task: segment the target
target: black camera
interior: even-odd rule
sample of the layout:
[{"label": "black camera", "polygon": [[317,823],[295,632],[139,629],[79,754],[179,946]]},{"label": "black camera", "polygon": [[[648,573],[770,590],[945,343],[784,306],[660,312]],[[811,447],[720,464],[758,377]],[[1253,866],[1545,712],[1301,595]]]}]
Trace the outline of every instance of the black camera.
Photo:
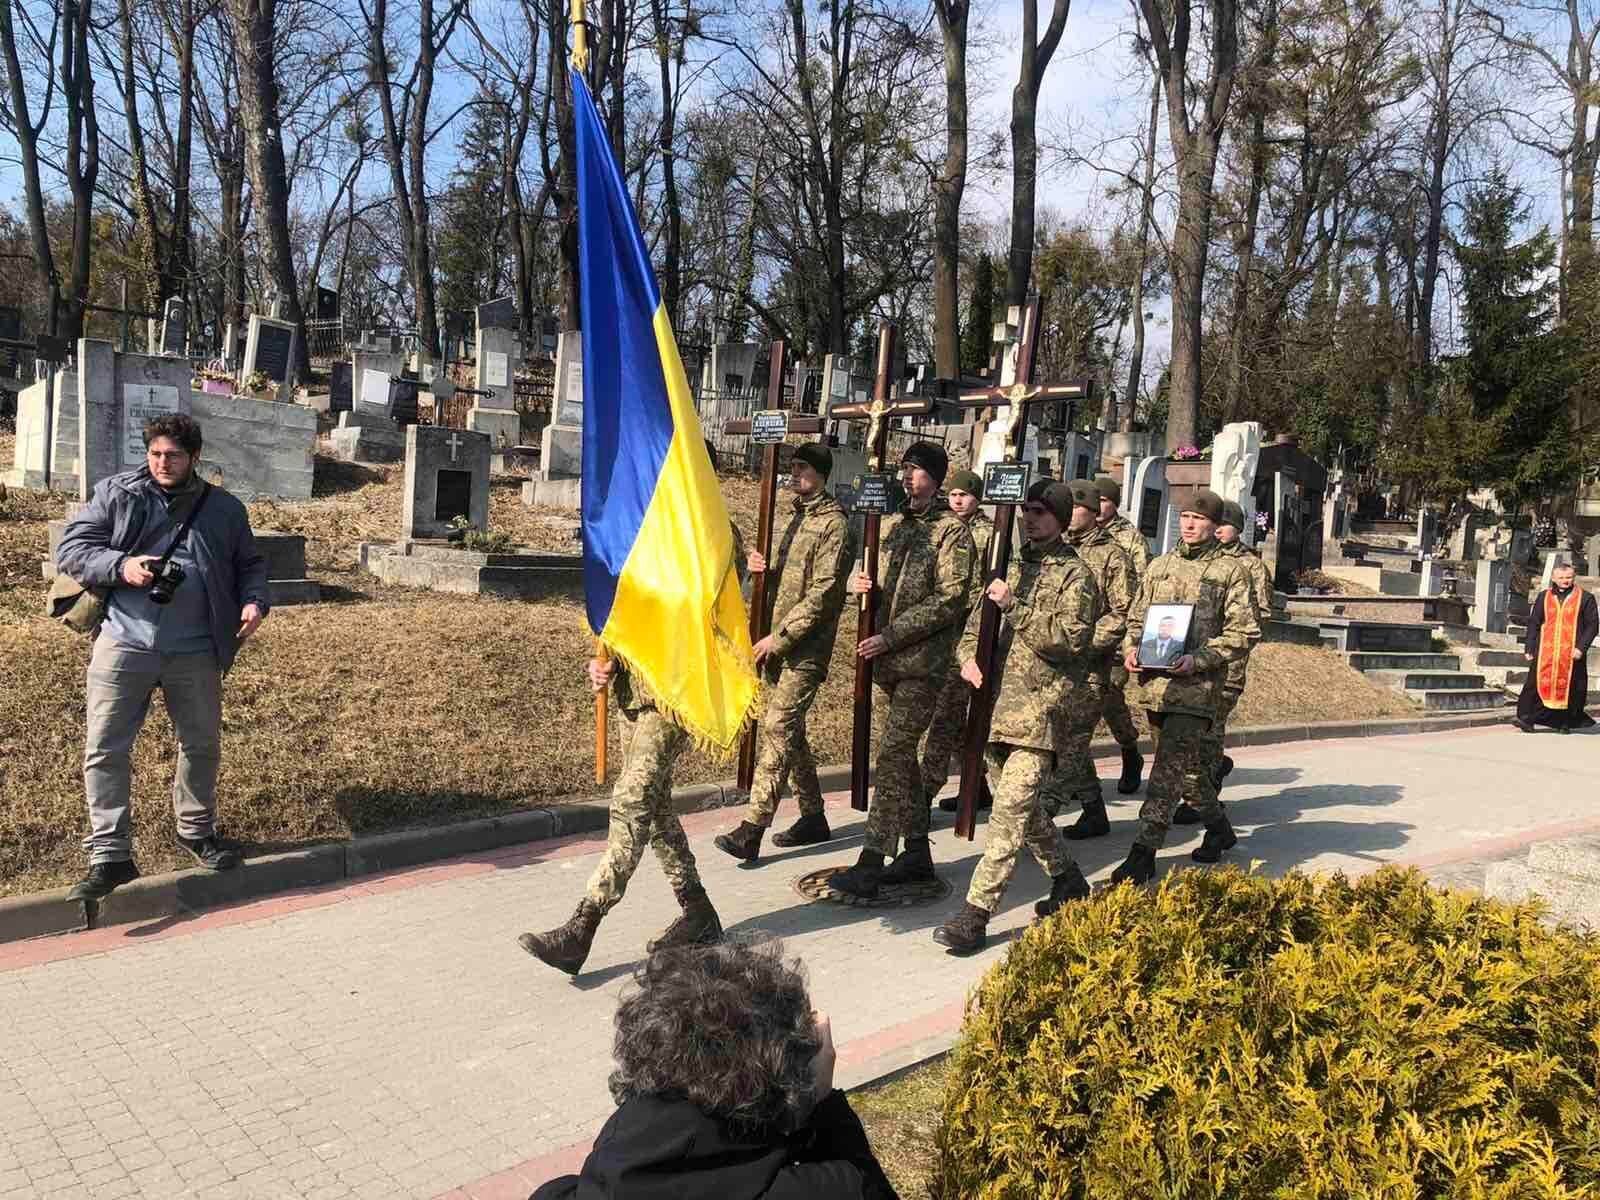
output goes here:
[{"label": "black camera", "polygon": [[154,603],[164,605],[171,601],[175,593],[186,577],[186,571],[175,562],[169,560],[156,570],[149,592],[150,600]]}]

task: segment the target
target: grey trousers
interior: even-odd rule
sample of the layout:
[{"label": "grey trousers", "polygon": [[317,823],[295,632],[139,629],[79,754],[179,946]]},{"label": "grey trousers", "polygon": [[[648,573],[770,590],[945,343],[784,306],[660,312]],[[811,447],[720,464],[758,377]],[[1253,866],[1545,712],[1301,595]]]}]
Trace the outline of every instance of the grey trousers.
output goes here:
[{"label": "grey trousers", "polygon": [[96,639],[87,673],[84,778],[91,832],[84,842],[91,863],[129,860],[132,856],[131,785],[131,749],[147,716],[153,691],[159,686],[180,746],[172,798],[178,835],[192,840],[209,836],[214,831],[216,783],[220,761],[222,676],[213,653],[171,655],[121,646],[102,635]]}]

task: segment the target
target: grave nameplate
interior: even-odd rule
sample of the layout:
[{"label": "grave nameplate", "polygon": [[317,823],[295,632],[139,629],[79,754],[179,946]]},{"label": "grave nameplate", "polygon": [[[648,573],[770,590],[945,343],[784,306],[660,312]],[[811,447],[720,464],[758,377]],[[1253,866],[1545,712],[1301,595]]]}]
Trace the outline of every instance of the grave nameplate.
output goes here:
[{"label": "grave nameplate", "polygon": [[434,519],[441,524],[447,524],[459,517],[470,519],[473,476],[471,471],[448,469],[440,469],[437,473]]},{"label": "grave nameplate", "polygon": [[517,313],[514,299],[509,296],[498,298],[477,307],[477,322],[479,328],[491,328],[516,329],[518,324]]},{"label": "grave nameplate", "polygon": [[362,409],[387,416],[391,414],[391,376],[384,372],[368,368],[363,371],[359,404]]},{"label": "grave nameplate", "polygon": [[408,378],[392,380],[390,417],[400,426],[415,425],[419,420],[418,394],[420,385],[417,380]]},{"label": "grave nameplate", "polygon": [[256,321],[254,330],[256,337],[254,363],[254,369],[264,373],[268,379],[276,383],[283,383],[288,377],[291,348],[293,339],[293,328]]},{"label": "grave nameplate", "polygon": [[565,425],[581,426],[583,422],[584,402],[584,371],[581,357],[575,357],[568,363],[566,385],[562,394],[558,422]]},{"label": "grave nameplate", "polygon": [[750,425],[750,440],[752,444],[760,445],[781,444],[788,438],[788,411],[781,410],[761,410],[752,414]]},{"label": "grave nameplate", "polygon": [[146,455],[146,449],[143,439],[143,429],[148,422],[160,416],[180,411],[178,390],[175,386],[148,384],[125,384],[123,388],[123,412],[124,432],[122,454],[123,469],[133,469],[143,465]]},{"label": "grave nameplate", "polygon": [[852,513],[887,515],[892,514],[897,508],[897,485],[894,476],[884,473],[873,473],[860,475],[855,479],[853,501],[851,509]]},{"label": "grave nameplate", "polygon": [[1136,523],[1140,533],[1147,538],[1156,539],[1161,533],[1161,513],[1164,501],[1164,493],[1159,488],[1145,488],[1141,496],[1138,519]]},{"label": "grave nameplate", "polygon": [[349,411],[352,407],[353,389],[353,365],[347,361],[341,360],[333,363],[330,370],[329,412]]},{"label": "grave nameplate", "polygon": [[984,502],[992,504],[1021,504],[1025,502],[1030,480],[1030,469],[1026,463],[989,463],[984,470]]},{"label": "grave nameplate", "polygon": [[340,316],[340,297],[338,292],[319,285],[316,290],[315,318],[319,320],[331,320]]},{"label": "grave nameplate", "polygon": [[484,376],[485,384],[489,387],[505,387],[509,385],[509,355],[502,352],[487,352],[485,356]]},{"label": "grave nameplate", "polygon": [[166,300],[163,310],[163,317],[160,341],[160,353],[169,356],[184,356],[187,347],[186,308],[182,298],[172,297]]}]

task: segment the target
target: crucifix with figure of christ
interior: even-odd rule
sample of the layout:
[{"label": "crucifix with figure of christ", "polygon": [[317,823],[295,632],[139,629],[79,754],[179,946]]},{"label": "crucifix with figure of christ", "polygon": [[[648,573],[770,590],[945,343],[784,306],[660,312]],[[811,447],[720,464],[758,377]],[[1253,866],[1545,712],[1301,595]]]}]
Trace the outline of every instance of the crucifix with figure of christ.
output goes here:
[{"label": "crucifix with figure of christ", "polygon": [[[767,569],[752,576],[749,618],[751,644],[758,644],[770,631],[768,597],[780,446],[790,434],[816,434],[823,430],[821,418],[789,412],[783,404],[783,385],[785,362],[785,342],[780,338],[770,343],[768,409],[751,417],[728,421],[723,427],[726,434],[751,434],[752,443],[763,445],[763,463],[759,496],[758,527],[755,549],[767,563]],[[752,722],[740,747],[737,782],[740,789],[748,792],[753,782],[757,743],[757,726]]]},{"label": "crucifix with figure of christ", "polygon": [[[856,511],[865,511],[860,571],[877,582],[880,522],[886,506],[875,502],[870,509],[863,503],[868,495],[887,498],[891,488],[884,476],[890,420],[898,416],[927,414],[933,407],[932,399],[913,397],[890,398],[894,386],[893,369],[897,331],[892,323],[880,322],[877,367],[872,403],[830,406],[827,418],[867,422],[866,440],[867,478],[878,475],[877,486],[861,489]],[[868,778],[871,758],[872,692],[873,660],[857,655],[855,676],[851,773],[851,802],[854,809],[864,811],[868,808]],[[857,646],[877,634],[879,589],[875,586],[860,597]]]},{"label": "crucifix with figure of christ", "polygon": [[[970,700],[963,747],[961,781],[955,835],[974,838],[976,804],[985,772],[984,752],[988,741],[998,682],[994,671],[1001,615],[998,606],[986,596],[989,583],[1006,577],[1011,547],[1014,513],[1021,500],[994,503],[994,528],[985,565],[976,662],[983,678]],[[1033,384],[1042,301],[1035,294],[1023,308],[1014,381],[1011,385],[964,391],[952,403],[960,407],[1007,407],[1003,428],[1005,465],[1015,465],[1021,461],[1030,410],[1039,403],[1066,401],[1072,405],[1091,396],[1092,382],[1089,378],[1054,384]]]}]

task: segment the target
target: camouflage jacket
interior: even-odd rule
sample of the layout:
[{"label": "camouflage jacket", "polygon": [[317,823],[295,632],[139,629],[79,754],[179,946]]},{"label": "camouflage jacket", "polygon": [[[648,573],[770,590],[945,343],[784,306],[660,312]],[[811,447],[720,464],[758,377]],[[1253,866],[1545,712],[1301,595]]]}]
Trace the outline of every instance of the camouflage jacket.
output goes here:
[{"label": "camouflage jacket", "polygon": [[[656,707],[655,701],[642,681],[636,680],[622,662],[618,662],[611,678],[609,689],[619,708],[631,721],[643,712]],[[733,544],[733,563],[744,596],[746,613],[749,600],[747,589],[748,576],[746,544],[738,526],[730,521]]]},{"label": "camouflage jacket", "polygon": [[1127,554],[1105,528],[1093,527],[1083,535],[1070,535],[1068,540],[1094,576],[1102,597],[1101,611],[1095,626],[1091,647],[1096,662],[1092,672],[1102,685],[1106,683],[1114,659],[1120,653],[1128,615],[1137,587],[1133,565]]},{"label": "camouflage jacket", "polygon": [[767,626],[773,635],[775,656],[784,663],[819,665],[825,672],[833,651],[853,551],[847,515],[834,497],[822,491],[808,502],[795,499],[791,518],[768,565]]},{"label": "camouflage jacket", "polygon": [[1150,605],[1162,603],[1193,604],[1194,610],[1188,637],[1189,652],[1194,658],[1195,670],[1188,676],[1133,674],[1128,689],[1129,702],[1157,712],[1179,712],[1210,718],[1216,710],[1229,664],[1243,659],[1260,633],[1248,569],[1213,539],[1194,546],[1184,544],[1153,560],[1143,576],[1128,619],[1123,651],[1139,646]]},{"label": "camouflage jacket", "polygon": [[[1074,549],[1058,538],[1042,547],[1029,543],[1012,559],[1006,575],[1014,597],[1013,607],[1002,616],[996,656],[999,679],[990,734],[990,741],[1048,750],[1064,750],[1065,723],[1056,718],[1075,690],[1085,688],[1093,637],[1102,599],[1091,571]],[[976,659],[982,610],[974,610],[967,622],[958,651],[960,662]]]},{"label": "camouflage jacket", "polygon": [[[1237,540],[1224,547],[1224,552],[1237,558],[1244,564],[1249,575],[1251,592],[1255,605],[1258,624],[1266,619],[1272,608],[1273,590],[1270,575],[1258,552]],[[1228,666],[1225,688],[1232,690],[1242,690],[1246,686],[1248,654]]]},{"label": "camouflage jacket", "polygon": [[984,591],[987,571],[988,555],[995,528],[992,518],[979,507],[967,526],[974,543],[974,563],[967,595],[965,615],[978,605]]},{"label": "camouflage jacket", "polygon": [[1141,581],[1151,561],[1148,541],[1131,521],[1119,514],[1102,528],[1127,554],[1133,567],[1136,586]]},{"label": "camouflage jacket", "polygon": [[966,525],[941,501],[937,500],[920,514],[907,507],[881,521],[876,582],[878,586],[878,633],[884,637],[889,651],[874,661],[874,676],[881,682],[942,676],[949,671],[953,651],[960,632],[971,579],[975,569],[973,539]]}]

